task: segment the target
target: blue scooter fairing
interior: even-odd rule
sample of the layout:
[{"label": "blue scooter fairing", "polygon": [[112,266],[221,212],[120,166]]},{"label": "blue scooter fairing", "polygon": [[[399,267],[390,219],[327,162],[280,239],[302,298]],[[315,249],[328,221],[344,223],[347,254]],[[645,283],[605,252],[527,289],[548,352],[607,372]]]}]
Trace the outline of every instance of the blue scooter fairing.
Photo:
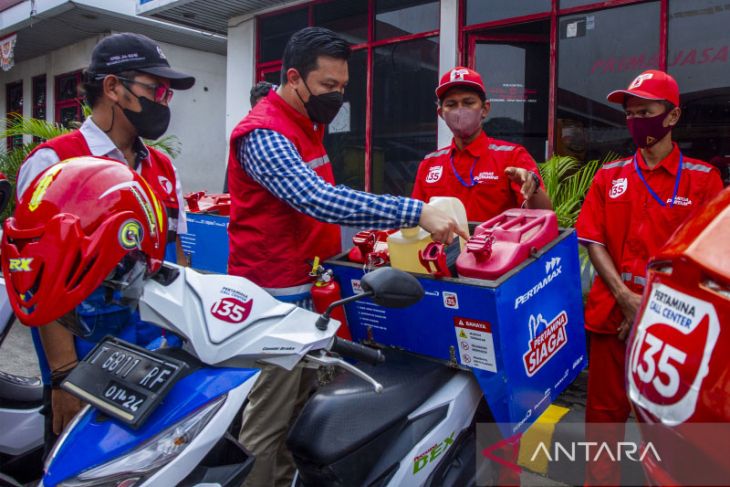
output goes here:
[{"label": "blue scooter fairing", "polygon": [[200,368],[180,380],[173,387],[163,401],[142,426],[136,430],[114,419],[100,416],[96,409],[92,409],[82,417],[56,452],[43,479],[43,486],[51,487],[84,471],[124,455],[190,414],[203,405],[248,381],[257,373],[259,369],[207,368]]}]

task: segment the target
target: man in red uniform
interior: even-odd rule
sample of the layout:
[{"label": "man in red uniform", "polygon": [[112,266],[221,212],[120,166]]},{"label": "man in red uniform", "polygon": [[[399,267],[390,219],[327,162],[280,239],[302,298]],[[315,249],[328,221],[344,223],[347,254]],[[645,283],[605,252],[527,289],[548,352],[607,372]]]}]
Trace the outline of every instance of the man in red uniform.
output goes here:
[{"label": "man in red uniform", "polygon": [[459,198],[466,208],[467,218],[472,221],[485,221],[508,209],[518,207],[523,204],[529,208],[552,209],[551,202],[541,185],[541,181],[536,164],[525,148],[517,144],[488,137],[481,128],[490,110],[490,106],[481,76],[473,70],[463,67],[457,67],[444,74],[436,91],[438,102],[438,115],[443,118],[453,134],[452,145],[427,155],[418,168],[412,197],[427,202],[434,196],[451,196]]},{"label": "man in red uniform", "polygon": [[[84,121],[80,129],[42,143],[30,154],[20,167],[17,180],[17,196],[19,200],[36,176],[52,165],[69,158],[83,156],[98,156],[116,160],[126,164],[142,175],[167,211],[169,234],[166,240],[177,249],[178,262],[183,263],[184,259],[177,235],[186,232],[185,212],[182,206],[182,191],[177,172],[168,157],[153,148],[146,146],[141,138],[157,139],[167,130],[170,119],[169,102],[172,96],[172,89],[186,90],[192,87],[195,81],[194,77],[173,70],[160,47],[152,40],[142,35],[131,33],[122,33],[104,37],[92,51],[91,62],[84,74],[84,89],[87,101],[92,108],[92,115]],[[56,323],[34,330],[34,339],[45,384],[51,385],[52,431],[58,435],[81,407],[79,400],[58,388],[60,381],[92,347],[94,343],[74,338],[68,330]],[[129,327],[123,336],[126,340],[146,344],[159,330],[149,325]],[[52,434],[48,431],[47,447],[55,441]]]},{"label": "man in red uniform", "polygon": [[[589,294],[586,306],[585,324],[590,336],[588,395],[586,413],[586,423],[615,423],[615,427],[601,427],[600,441],[623,441],[623,425],[631,412],[624,384],[625,341],[640,303],[648,258],[656,253],[680,224],[697,208],[701,207],[723,189],[718,170],[705,162],[684,156],[673,141],[671,132],[681,115],[678,85],[672,77],[662,71],[650,70],[639,75],[626,90],[614,91],[607,96],[609,101],[623,105],[629,130],[638,149],[633,156],[606,163],[596,175],[585,201],[576,226],[579,238],[587,248],[592,262],[598,274]],[[586,485],[619,485],[620,471],[617,465],[606,462],[593,462],[586,466]],[[588,439],[599,430],[586,429]]]}]

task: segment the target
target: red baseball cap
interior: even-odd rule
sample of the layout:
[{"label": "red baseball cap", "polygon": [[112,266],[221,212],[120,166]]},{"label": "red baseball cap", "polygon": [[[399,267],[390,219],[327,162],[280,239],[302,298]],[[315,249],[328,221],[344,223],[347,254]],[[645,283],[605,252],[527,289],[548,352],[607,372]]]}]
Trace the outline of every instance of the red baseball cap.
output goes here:
[{"label": "red baseball cap", "polygon": [[443,75],[438,86],[435,91],[437,97],[441,99],[449,89],[459,86],[470,87],[478,89],[480,92],[486,95],[486,92],[482,78],[479,73],[471,69],[460,66],[452,69]]},{"label": "red baseball cap", "polygon": [[611,102],[623,104],[626,96],[629,95],[649,100],[665,100],[670,102],[676,106],[679,106],[679,88],[677,83],[673,77],[663,71],[655,70],[647,70],[638,76],[631,82],[626,90],[617,90],[612,92],[607,96],[607,100]]}]

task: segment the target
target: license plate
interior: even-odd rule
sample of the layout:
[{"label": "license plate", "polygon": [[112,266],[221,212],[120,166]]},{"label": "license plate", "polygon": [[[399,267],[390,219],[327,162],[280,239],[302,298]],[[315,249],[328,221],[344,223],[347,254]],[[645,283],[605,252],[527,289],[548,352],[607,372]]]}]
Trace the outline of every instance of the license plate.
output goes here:
[{"label": "license plate", "polygon": [[139,427],[162,400],[176,381],[184,375],[188,366],[182,361],[155,353],[112,337],[107,337],[94,348],[77,366],[61,384],[61,388],[94,406],[102,412],[135,428]]}]

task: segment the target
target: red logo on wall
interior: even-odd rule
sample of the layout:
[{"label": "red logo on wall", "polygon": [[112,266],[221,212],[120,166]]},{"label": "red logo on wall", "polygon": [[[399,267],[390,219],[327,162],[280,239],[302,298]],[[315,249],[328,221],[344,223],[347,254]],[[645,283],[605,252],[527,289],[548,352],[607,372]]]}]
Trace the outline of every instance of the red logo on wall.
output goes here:
[{"label": "red logo on wall", "polygon": [[531,315],[529,323],[530,331],[529,349],[523,356],[526,374],[531,377],[551,359],[567,342],[567,335],[566,326],[568,322],[568,317],[566,311],[561,311],[549,324],[539,313],[536,317]]},{"label": "red logo on wall", "polygon": [[241,323],[247,319],[250,314],[252,309],[253,299],[250,299],[245,302],[232,297],[226,297],[215,302],[210,309],[211,314],[218,319],[229,323],[236,324]]}]

